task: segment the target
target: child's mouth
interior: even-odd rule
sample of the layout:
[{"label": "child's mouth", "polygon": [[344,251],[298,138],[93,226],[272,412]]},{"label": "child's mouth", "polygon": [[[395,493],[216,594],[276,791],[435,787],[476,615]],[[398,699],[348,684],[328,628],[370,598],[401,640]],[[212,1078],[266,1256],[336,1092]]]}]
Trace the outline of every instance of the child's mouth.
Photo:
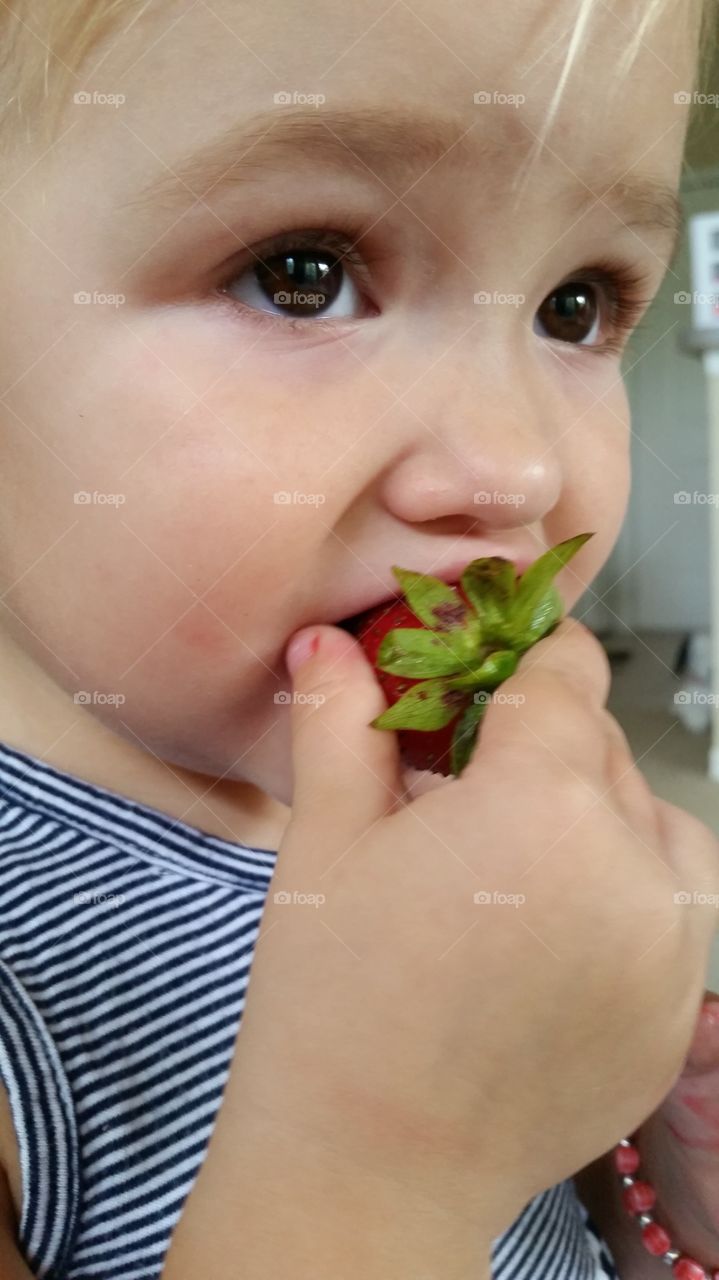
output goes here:
[{"label": "child's mouth", "polygon": [[362,624],[363,620],[367,612],[366,610],[339,621],[334,624],[352,635],[356,635]]}]

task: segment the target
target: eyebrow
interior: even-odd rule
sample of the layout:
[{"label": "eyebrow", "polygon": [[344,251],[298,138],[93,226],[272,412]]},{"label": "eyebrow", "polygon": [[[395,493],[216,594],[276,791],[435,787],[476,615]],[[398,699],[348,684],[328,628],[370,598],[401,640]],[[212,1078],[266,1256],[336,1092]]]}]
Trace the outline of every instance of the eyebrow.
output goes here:
[{"label": "eyebrow", "polygon": [[[475,133],[479,121],[423,114],[414,110],[365,108],[330,111],[282,106],[233,125],[211,143],[174,163],[172,171],[154,180],[123,207],[176,207],[272,176],[280,176],[310,160],[343,173],[390,174],[394,183],[420,178],[446,156],[458,171],[484,163],[512,172],[520,156],[529,152],[534,136],[516,115],[505,117],[507,136],[502,140]],[[676,251],[686,223],[677,190],[660,180],[624,175],[617,179],[603,178],[597,191],[578,178],[581,190],[572,187],[566,199],[567,210],[579,213],[599,200],[612,208],[626,225],[669,234],[672,257]]]}]

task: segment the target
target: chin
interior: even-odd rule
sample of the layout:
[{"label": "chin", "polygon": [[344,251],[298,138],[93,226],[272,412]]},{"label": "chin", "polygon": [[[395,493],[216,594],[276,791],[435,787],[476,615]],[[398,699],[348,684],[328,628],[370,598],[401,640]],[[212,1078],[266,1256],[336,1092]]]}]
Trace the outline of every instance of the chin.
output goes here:
[{"label": "chin", "polygon": [[292,759],[292,746],[289,714],[283,714],[264,737],[260,735],[255,744],[244,754],[235,751],[235,756],[239,755],[234,769],[227,775],[255,786],[279,803],[290,806],[292,802],[294,783]]}]

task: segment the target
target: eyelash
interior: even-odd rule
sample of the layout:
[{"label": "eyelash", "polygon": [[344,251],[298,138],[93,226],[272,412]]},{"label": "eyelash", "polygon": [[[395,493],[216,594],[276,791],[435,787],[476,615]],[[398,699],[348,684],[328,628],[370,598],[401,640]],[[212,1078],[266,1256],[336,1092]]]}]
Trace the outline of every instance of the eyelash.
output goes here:
[{"label": "eyelash", "polygon": [[627,338],[635,328],[640,317],[653,300],[655,293],[648,275],[641,270],[616,259],[603,258],[596,261],[592,267],[566,277],[553,291],[569,283],[587,283],[601,286],[607,291],[608,299],[610,334],[601,345],[582,348],[595,354],[613,356],[622,353]]},{"label": "eyelash", "polygon": [[[281,234],[262,243],[252,251],[252,262],[244,263],[240,269],[236,263],[233,272],[217,287],[217,292],[234,311],[240,310],[243,316],[267,329],[280,327],[286,330],[305,333],[309,330],[329,333],[335,331],[341,320],[337,318],[325,319],[320,317],[310,320],[304,318],[278,315],[257,310],[229,297],[225,291],[257,261],[261,261],[291,249],[309,249],[320,248],[328,250],[342,258],[343,263],[348,264],[362,283],[369,286],[371,275],[367,260],[352,245],[361,238],[361,233],[350,227],[341,230],[335,218],[332,224],[314,226],[308,229]],[[354,322],[355,318],[343,317]]]},{"label": "eyelash", "polygon": [[[550,340],[589,351],[596,355],[613,356],[622,353],[627,338],[654,297],[649,278],[641,270],[609,257],[594,261],[592,266],[565,277],[551,292],[571,283],[591,284],[604,289],[607,296],[610,333],[601,345],[568,344],[558,339]],[[367,260],[354,246],[361,238],[361,233],[352,228],[340,229],[336,220],[330,225],[281,234],[265,242],[252,251],[252,261],[261,261],[288,250],[322,248],[336,254],[352,271],[359,284],[369,285],[371,276]],[[235,264],[234,270],[217,288],[216,293],[235,312],[239,309],[245,317],[267,329],[280,327],[287,331],[306,334],[309,330],[332,333],[344,319],[354,323],[357,317],[328,318],[317,317],[313,319],[276,315],[247,306],[229,296],[225,290],[253,266],[251,262],[243,265]]]}]

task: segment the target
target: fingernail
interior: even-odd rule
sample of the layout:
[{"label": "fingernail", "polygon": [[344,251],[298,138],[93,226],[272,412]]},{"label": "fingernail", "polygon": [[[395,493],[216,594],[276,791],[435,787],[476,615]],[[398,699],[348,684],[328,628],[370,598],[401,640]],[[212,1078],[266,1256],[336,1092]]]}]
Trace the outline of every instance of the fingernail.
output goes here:
[{"label": "fingernail", "polygon": [[287,647],[285,659],[289,673],[293,678],[300,667],[312,656],[318,651],[320,637],[316,631],[309,629],[294,634]]}]

